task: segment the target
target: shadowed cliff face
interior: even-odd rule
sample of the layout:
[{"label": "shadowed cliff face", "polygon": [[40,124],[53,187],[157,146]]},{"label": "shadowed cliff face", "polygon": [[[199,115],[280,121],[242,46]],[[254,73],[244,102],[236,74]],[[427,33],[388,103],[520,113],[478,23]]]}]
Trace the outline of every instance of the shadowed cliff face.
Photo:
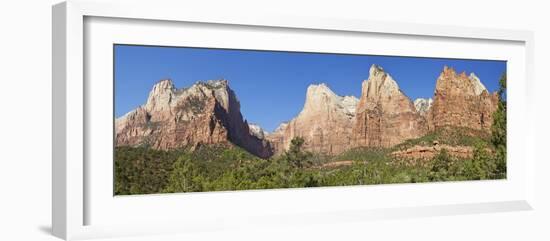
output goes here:
[{"label": "shadowed cliff face", "polygon": [[385,72],[380,66],[374,65],[370,69],[369,79],[362,82],[362,94],[357,109],[356,120],[353,132],[354,134],[354,146],[381,147],[388,147],[402,142],[408,139],[420,137],[427,132],[426,120],[419,113],[410,99],[402,93],[397,84],[389,74]]},{"label": "shadowed cliff face", "polygon": [[358,100],[352,96],[346,96],[344,97],[336,95],[329,87],[324,84],[310,85],[307,90],[305,104],[300,114],[289,122],[282,125],[275,131],[266,137],[271,142],[277,155],[288,149],[291,140],[296,137],[302,137],[305,141],[304,149],[312,152],[333,155],[338,154],[348,149],[351,144],[352,128],[355,118],[355,110]]},{"label": "shadowed cliff face", "polygon": [[186,89],[176,89],[171,80],[162,80],[152,87],[147,103],[119,118],[115,122],[116,138],[115,142],[116,146],[132,146],[147,145],[156,149],[195,148],[200,145],[221,143],[234,144],[260,157],[266,158],[272,155],[271,149],[268,143],[250,134],[248,125],[240,113],[240,105],[233,91],[229,87],[227,81],[223,80],[217,81],[199,82]]}]

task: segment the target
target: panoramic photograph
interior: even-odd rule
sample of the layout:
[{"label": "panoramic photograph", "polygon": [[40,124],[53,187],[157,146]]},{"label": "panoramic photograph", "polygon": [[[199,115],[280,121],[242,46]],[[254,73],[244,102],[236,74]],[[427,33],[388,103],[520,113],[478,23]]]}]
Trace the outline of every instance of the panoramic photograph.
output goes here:
[{"label": "panoramic photograph", "polygon": [[506,179],[506,61],[370,55],[154,46],[114,44],[114,161],[114,195],[123,195],[320,187]]}]

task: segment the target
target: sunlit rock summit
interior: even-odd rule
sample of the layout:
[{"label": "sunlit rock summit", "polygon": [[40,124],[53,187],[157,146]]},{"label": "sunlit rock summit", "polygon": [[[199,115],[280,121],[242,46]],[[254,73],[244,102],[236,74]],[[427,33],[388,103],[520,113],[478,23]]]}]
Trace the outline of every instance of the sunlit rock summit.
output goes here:
[{"label": "sunlit rock summit", "polygon": [[426,120],[418,113],[412,101],[403,93],[394,79],[381,67],[376,65],[372,65],[369,72],[369,78],[362,83],[362,94],[356,112],[356,120],[353,132],[354,134],[354,146],[381,147],[389,147],[409,139],[420,137],[427,132]]},{"label": "sunlit rock summit", "polygon": [[476,75],[472,73],[468,76],[465,72],[459,74],[452,68],[445,66],[442,72],[436,81],[436,85],[433,104],[429,112],[429,129],[434,130],[451,126],[465,127],[478,130],[489,131],[493,121],[492,116],[498,105],[498,94],[494,93],[490,94]]},{"label": "sunlit rock summit", "polygon": [[450,127],[463,127],[489,133],[493,120],[493,114],[498,106],[498,93],[490,93],[475,74],[458,73],[452,68],[445,66],[435,82],[434,95],[430,97],[418,98],[413,102],[399,87],[398,82],[407,80],[396,80],[380,66],[372,65],[369,70],[369,77],[360,84],[358,79],[357,87],[361,86],[361,95],[357,98],[353,96],[341,96],[335,93],[324,83],[312,84],[305,91],[305,101],[302,109],[297,116],[286,122],[282,122],[277,129],[270,133],[266,132],[259,124],[248,123],[242,116],[238,99],[227,80],[199,81],[187,88],[177,89],[171,80],[163,80],[156,83],[150,91],[147,102],[115,120],[115,146],[147,146],[157,149],[196,148],[203,145],[224,143],[238,146],[259,157],[266,158],[284,153],[288,149],[293,138],[300,137],[304,139],[304,149],[311,152],[328,155],[336,155],[356,147],[391,147],[407,140],[421,137],[433,131]]},{"label": "sunlit rock summit", "polygon": [[202,82],[197,82],[188,88],[180,89],[175,88],[172,80],[163,80],[154,85],[145,104],[115,120],[116,137],[115,141],[117,146],[149,146],[156,149],[196,148],[201,145],[223,143],[236,145],[260,157],[268,157],[272,155],[272,150],[267,142],[256,136],[251,134],[247,121],[243,119],[240,110],[240,104],[235,94],[226,80],[218,80]]},{"label": "sunlit rock summit", "polygon": [[340,96],[336,94],[324,83],[310,85],[307,89],[305,103],[301,112],[293,119],[287,123],[283,123],[277,130],[270,134],[267,138],[272,144],[276,153],[281,153],[288,148],[292,139],[296,137],[302,137],[305,141],[305,149],[314,152],[332,155],[340,153],[348,149],[351,144],[352,136],[352,129],[355,117],[356,106],[358,102],[358,98],[351,96]]},{"label": "sunlit rock summit", "polygon": [[433,100],[430,98],[418,98],[413,102],[417,112],[422,115],[426,115],[430,109],[433,103]]}]

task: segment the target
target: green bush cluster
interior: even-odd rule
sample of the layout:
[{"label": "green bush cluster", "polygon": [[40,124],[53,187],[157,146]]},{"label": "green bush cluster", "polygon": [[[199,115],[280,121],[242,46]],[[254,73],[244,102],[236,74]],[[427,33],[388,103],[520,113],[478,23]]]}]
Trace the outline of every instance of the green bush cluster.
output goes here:
[{"label": "green bush cluster", "polygon": [[115,176],[114,191],[116,195],[127,194],[134,194],[157,193],[163,189],[167,185],[169,177],[174,167],[174,163],[182,152],[180,151],[164,151],[156,150],[146,147],[116,147],[114,154],[114,170]]}]

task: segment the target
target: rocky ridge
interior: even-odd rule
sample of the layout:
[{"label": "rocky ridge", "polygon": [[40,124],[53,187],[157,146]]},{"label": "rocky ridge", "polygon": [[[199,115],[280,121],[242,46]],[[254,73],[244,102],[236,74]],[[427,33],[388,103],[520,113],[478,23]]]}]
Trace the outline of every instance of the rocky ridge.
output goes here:
[{"label": "rocky ridge", "polygon": [[154,85],[145,104],[115,120],[115,146],[139,146],[146,145],[156,149],[195,148],[201,145],[221,143],[234,144],[260,157],[268,157],[272,155],[271,148],[267,142],[251,134],[248,123],[243,118],[240,112],[240,104],[234,92],[230,89],[226,80],[221,80],[202,82],[198,82],[186,89],[176,89],[171,80],[163,80]]},{"label": "rocky ridge", "polygon": [[492,116],[498,105],[498,93],[490,94],[480,80],[473,73],[468,76],[465,72],[458,73],[452,68],[445,66],[436,83],[433,103],[428,115],[429,129],[434,130],[451,126],[466,127],[477,130],[482,130],[489,131],[493,121]]},{"label": "rocky ridge", "polygon": [[288,149],[291,140],[295,137],[300,137],[304,138],[305,142],[304,148],[309,151],[331,155],[337,154],[346,150],[351,145],[352,129],[355,117],[356,106],[359,100],[352,96],[339,96],[332,91],[326,84],[321,83],[316,85],[311,85],[307,88],[305,104],[301,112],[293,119],[287,123],[281,124],[274,132],[267,136],[267,140],[271,143],[274,148],[274,153],[279,154]]},{"label": "rocky ridge", "polygon": [[188,88],[176,89],[171,80],[163,80],[154,85],[145,104],[115,120],[116,146],[128,145],[132,146],[147,145],[157,149],[169,149],[186,147],[195,148],[201,145],[219,143],[230,143],[241,147],[255,155],[264,158],[282,153],[288,149],[291,140],[296,137],[302,137],[305,141],[304,148],[308,151],[330,155],[335,155],[355,147],[390,147],[409,139],[418,138],[432,131],[453,126],[469,128],[489,132],[492,122],[492,115],[498,105],[498,97],[496,93],[490,94],[475,74],[458,73],[453,69],[445,66],[437,80],[433,98],[418,98],[413,102],[404,94],[390,74],[378,65],[372,65],[369,71],[369,78],[362,82],[362,91],[359,99],[353,96],[339,96],[323,83],[310,85],[307,89],[303,108],[297,116],[288,122],[281,123],[279,127],[271,133],[267,133],[259,125],[248,123],[242,116],[238,99],[226,80],[198,82]]},{"label": "rocky ridge", "polygon": [[260,139],[265,139],[265,135],[266,137],[269,133],[265,131],[262,127],[257,124],[253,123],[249,123],[248,126],[249,126],[249,130],[251,135],[255,136]]},{"label": "rocky ridge", "polygon": [[433,102],[432,98],[418,98],[413,102],[414,104],[414,106],[417,112],[422,115],[426,115],[430,109],[433,103]]},{"label": "rocky ridge", "polygon": [[356,121],[353,129],[354,137],[354,146],[381,147],[388,147],[402,142],[405,140],[419,137],[423,135],[427,132],[426,120],[417,111],[413,103],[400,89],[395,80],[378,65],[372,65],[369,72],[369,78],[362,83],[362,94],[356,112]]}]

